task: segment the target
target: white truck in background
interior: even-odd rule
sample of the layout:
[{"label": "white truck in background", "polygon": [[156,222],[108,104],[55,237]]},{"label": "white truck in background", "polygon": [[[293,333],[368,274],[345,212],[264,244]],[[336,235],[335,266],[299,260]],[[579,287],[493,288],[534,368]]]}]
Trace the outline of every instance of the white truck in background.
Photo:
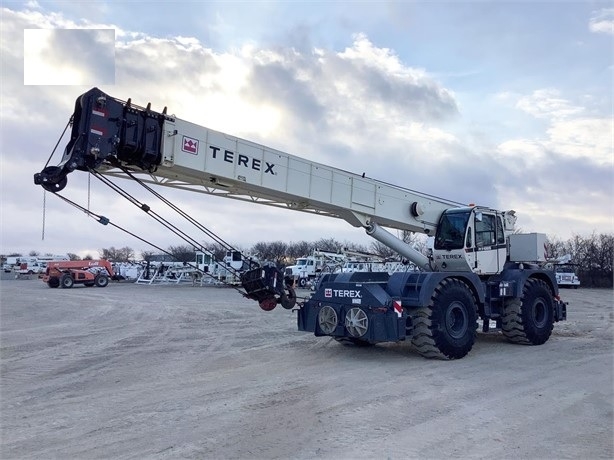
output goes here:
[{"label": "white truck in background", "polygon": [[45,272],[47,266],[47,262],[54,260],[69,260],[68,256],[64,255],[45,255],[43,256],[13,256],[7,257],[6,261],[3,266],[3,271],[6,273],[15,272],[21,275],[41,274]]},{"label": "white truck in background", "polygon": [[571,263],[566,263],[562,264],[558,264],[554,266],[554,270],[557,283],[558,287],[568,287],[576,289],[581,285],[579,278],[576,273],[576,265]]},{"label": "white truck in background", "polygon": [[314,281],[317,277],[323,273],[331,273],[340,268],[346,261],[346,255],[336,253],[316,250],[312,255],[297,258],[294,265],[287,266],[284,271],[284,275],[295,280],[296,284],[302,288],[306,287],[309,283]]}]

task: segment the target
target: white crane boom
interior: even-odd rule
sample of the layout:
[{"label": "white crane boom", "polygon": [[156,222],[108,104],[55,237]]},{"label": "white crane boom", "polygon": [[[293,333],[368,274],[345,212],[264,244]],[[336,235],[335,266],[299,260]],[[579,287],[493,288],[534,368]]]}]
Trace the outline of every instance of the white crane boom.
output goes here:
[{"label": "white crane boom", "polygon": [[446,209],[460,207],[459,203],[439,198],[318,163],[167,115],[166,108],[160,113],[141,107],[111,97],[94,87],[76,100],[71,138],[59,167],[47,168],[34,179],[54,192],[66,185],[66,174],[76,169],[94,169],[107,175],[126,178],[126,167],[142,181],[290,209],[341,218],[356,227],[364,227],[371,236],[389,246],[421,267],[428,266],[428,259],[381,227],[386,227],[429,234],[436,229],[440,217]]},{"label": "white crane boom", "polygon": [[[357,227],[367,226],[372,219],[381,225],[398,229],[426,233],[433,231],[442,212],[451,207],[459,207],[458,203],[441,199],[305,159],[179,119],[165,119],[162,126],[161,162],[155,172],[149,173],[141,179],[170,187],[183,188],[226,197],[340,218]],[[124,173],[113,168],[108,170],[104,174],[125,177]]]},{"label": "white crane boom", "polygon": [[127,166],[143,180],[166,186],[182,188],[259,203],[342,218],[354,226],[369,226],[369,221],[373,220],[383,226],[416,232],[429,233],[435,230],[440,214],[448,208],[461,206],[456,202],[442,199],[315,162],[170,116],[144,108],[113,98],[94,88],[77,99],[71,141],[66,148],[61,165],[64,175],[72,170],[92,167],[108,175],[127,177],[116,165]]}]

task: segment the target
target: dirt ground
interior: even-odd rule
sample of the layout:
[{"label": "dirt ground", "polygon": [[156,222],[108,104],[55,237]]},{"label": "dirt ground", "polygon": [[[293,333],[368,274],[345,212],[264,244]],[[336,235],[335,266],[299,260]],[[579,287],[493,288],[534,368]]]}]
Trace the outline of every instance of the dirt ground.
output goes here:
[{"label": "dirt ground", "polygon": [[404,459],[409,458],[586,459],[614,457],[613,372],[613,291],[592,289],[562,290],[562,296],[569,302],[567,322],[557,323],[550,341],[535,347],[508,344],[499,334],[480,334],[472,353],[458,361],[425,360],[406,343],[355,349],[296,330],[295,314],[280,308],[268,313],[230,288],[112,284],[105,288],[50,289],[39,280],[5,280],[0,282],[1,358],[1,459],[87,459],[94,458],[139,459],[191,458],[204,459]]}]

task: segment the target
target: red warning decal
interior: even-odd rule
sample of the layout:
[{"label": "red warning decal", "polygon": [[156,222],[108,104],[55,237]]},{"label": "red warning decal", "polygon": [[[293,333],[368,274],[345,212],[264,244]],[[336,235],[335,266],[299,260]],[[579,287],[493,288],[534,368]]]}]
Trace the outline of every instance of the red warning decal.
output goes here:
[{"label": "red warning decal", "polygon": [[400,300],[394,300],[393,303],[393,307],[399,318],[400,316],[401,318],[403,312],[402,305]]}]

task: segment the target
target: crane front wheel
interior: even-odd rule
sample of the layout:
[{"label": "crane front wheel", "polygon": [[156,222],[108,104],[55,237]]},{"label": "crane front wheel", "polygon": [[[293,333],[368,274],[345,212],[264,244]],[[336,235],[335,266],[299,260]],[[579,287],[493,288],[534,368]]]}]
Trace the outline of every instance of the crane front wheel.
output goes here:
[{"label": "crane front wheel", "polygon": [[477,314],[475,297],[473,293],[463,281],[452,278],[448,278],[441,281],[431,296],[431,300],[428,306],[417,309],[411,313],[414,329],[411,343],[424,358],[457,359],[464,357],[472,348],[475,342],[477,325]]}]

